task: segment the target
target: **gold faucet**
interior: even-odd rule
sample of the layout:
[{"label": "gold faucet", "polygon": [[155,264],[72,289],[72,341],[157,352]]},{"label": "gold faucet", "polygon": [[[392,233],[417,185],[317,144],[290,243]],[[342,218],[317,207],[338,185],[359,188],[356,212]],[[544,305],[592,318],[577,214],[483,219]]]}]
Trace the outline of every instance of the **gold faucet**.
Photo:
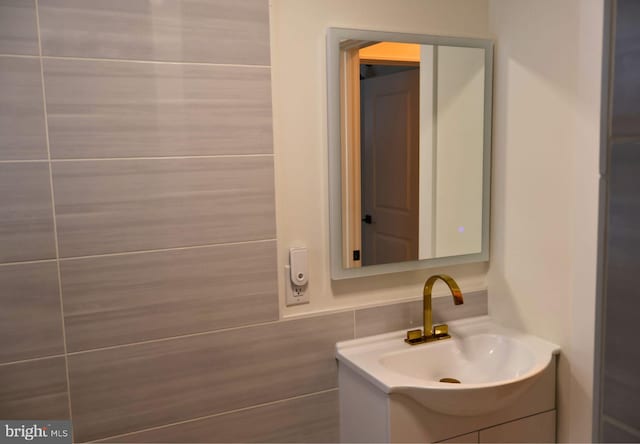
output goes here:
[{"label": "gold faucet", "polygon": [[440,279],[446,283],[450,290],[453,297],[454,304],[457,305],[463,304],[463,295],[456,281],[448,275],[441,274],[431,276],[425,283],[423,291],[423,310],[424,332],[420,329],[411,330],[407,332],[406,342],[412,345],[450,338],[451,337],[448,333],[448,325],[442,324],[433,326],[432,321],[432,289],[435,282]]}]

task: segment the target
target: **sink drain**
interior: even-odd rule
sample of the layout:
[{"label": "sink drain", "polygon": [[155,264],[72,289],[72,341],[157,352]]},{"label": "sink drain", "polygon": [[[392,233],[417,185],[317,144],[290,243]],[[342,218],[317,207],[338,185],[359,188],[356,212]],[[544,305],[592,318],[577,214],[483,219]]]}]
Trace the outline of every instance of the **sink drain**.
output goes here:
[{"label": "sink drain", "polygon": [[457,383],[457,384],[461,383],[458,379],[452,378],[443,378],[439,380],[439,382],[448,383]]}]

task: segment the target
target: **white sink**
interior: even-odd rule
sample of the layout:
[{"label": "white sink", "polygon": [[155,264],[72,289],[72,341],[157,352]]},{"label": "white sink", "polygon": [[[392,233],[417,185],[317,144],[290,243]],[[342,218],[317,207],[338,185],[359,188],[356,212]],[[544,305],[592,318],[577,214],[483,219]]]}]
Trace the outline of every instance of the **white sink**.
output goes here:
[{"label": "white sink", "polygon": [[[450,415],[469,416],[489,413],[503,408],[518,398],[553,361],[553,355],[559,353],[559,346],[536,337],[499,326],[485,316],[450,322],[449,329],[452,339],[411,346],[403,342],[406,330],[397,332],[337,343],[337,357],[340,363],[348,366],[386,393],[399,393],[410,397],[429,409]],[[461,383],[440,382],[444,378],[454,378]]]}]

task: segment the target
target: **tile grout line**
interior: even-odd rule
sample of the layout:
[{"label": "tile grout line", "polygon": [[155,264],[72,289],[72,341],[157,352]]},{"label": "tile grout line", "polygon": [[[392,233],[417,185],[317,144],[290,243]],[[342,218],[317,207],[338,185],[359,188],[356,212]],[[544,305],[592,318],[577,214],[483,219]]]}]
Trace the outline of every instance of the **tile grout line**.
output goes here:
[{"label": "tile grout line", "polygon": [[285,322],[291,322],[295,320],[281,320],[278,319],[274,320],[223,328],[182,334],[173,336],[150,339],[126,343],[81,350],[68,352],[67,355],[72,356],[123,348],[171,341],[215,334],[244,329],[247,329],[272,325]]},{"label": "tile grout line", "polygon": [[274,157],[274,153],[266,153],[262,154],[230,154],[208,155],[176,156],[155,156],[123,157],[90,158],[76,158],[62,159],[64,158],[52,159],[51,161],[56,163],[69,162],[109,161],[145,160],[177,160],[200,159],[223,158],[267,158]]},{"label": "tile grout line", "polygon": [[0,54],[0,58],[18,58],[35,59],[39,59],[40,57],[39,55],[21,54]]},{"label": "tile grout line", "polygon": [[276,238],[267,238],[265,239],[261,239],[242,241],[216,243],[212,244],[207,244],[188,246],[184,246],[145,250],[140,250],[90,255],[65,257],[37,260],[10,262],[0,263],[0,267],[8,266],[37,264],[58,261],[68,261],[88,259],[97,259],[105,257],[110,257],[125,256],[143,254],[166,252],[211,248],[229,246],[243,245],[259,243],[266,243],[276,241]]},{"label": "tile grout line", "polygon": [[[41,47],[40,50],[40,55],[20,54],[14,54],[6,53],[0,54],[1,58],[7,57],[24,58],[40,58],[46,60],[60,60],[81,61],[104,62],[126,63],[151,64],[182,65],[216,67],[244,68],[255,69],[270,69],[272,65],[262,65],[222,63],[205,62],[183,61],[142,60],[136,59],[125,59],[111,58],[89,57],[67,56],[47,56],[41,55]],[[39,17],[36,17],[38,22]],[[38,46],[41,46],[40,41]],[[40,34],[38,28],[38,35]]]},{"label": "tile grout line", "polygon": [[56,258],[53,258],[49,259],[34,260],[10,262],[0,263],[0,267],[9,266],[23,265],[40,264],[44,263],[53,262],[57,260]]},{"label": "tile grout line", "polygon": [[61,56],[42,56],[43,59],[54,60],[88,61],[99,62],[129,63],[148,64],[184,65],[195,66],[226,67],[237,68],[266,69],[270,69],[272,65],[261,65],[222,63],[183,61],[141,60],[137,59],[104,58],[96,57]]},{"label": "tile grout line", "polygon": [[610,137],[609,139],[611,144],[624,143],[639,143],[640,141],[640,136],[636,135],[634,136],[620,136]]},{"label": "tile grout line", "polygon": [[51,162],[55,163],[76,162],[88,162],[95,161],[99,162],[106,161],[128,161],[151,160],[179,160],[202,159],[223,159],[228,158],[232,159],[253,158],[269,158],[274,157],[273,153],[256,154],[229,154],[207,155],[166,156],[115,157],[93,158],[70,158],[48,159],[26,159],[4,160],[0,160],[0,164],[29,163],[40,163]]},{"label": "tile grout line", "polygon": [[330,393],[339,390],[338,386],[333,388],[286,398],[262,403],[240,408],[198,417],[161,425],[144,429],[134,431],[102,438],[90,442],[99,442],[110,439],[118,438],[151,431],[158,430],[179,425],[186,424],[226,415],[237,413],[270,406],[296,400],[308,398],[319,395]]},{"label": "tile grout line", "polygon": [[97,258],[108,257],[127,256],[132,255],[152,253],[178,251],[211,248],[217,247],[243,245],[258,243],[266,243],[276,241],[276,238],[269,238],[265,239],[261,239],[242,241],[228,242],[209,244],[164,248],[145,250],[141,250],[122,252],[109,253],[90,255],[66,257],[60,258],[61,261],[68,261]]},{"label": "tile grout line", "polygon": [[44,360],[56,358],[65,357],[65,354],[57,354],[53,355],[50,355],[24,359],[13,361],[0,363],[0,367],[3,367],[11,365],[18,364],[29,363]]},{"label": "tile grout line", "polygon": [[[37,36],[38,40],[38,49],[40,65],[44,120],[46,148],[48,162],[53,224],[55,253],[58,283],[61,325],[65,363],[65,372],[67,388],[67,404],[70,424],[73,424],[73,417],[71,401],[70,388],[69,359],[67,347],[66,331],[64,317],[64,306],[62,290],[61,274],[58,235],[55,205],[55,196],[53,182],[53,176],[49,132],[45,82],[44,73],[44,62],[42,56],[42,44],[39,11],[39,0],[34,0],[35,6]],[[72,431],[72,440],[74,434]]]},{"label": "tile grout line", "polygon": [[627,424],[626,423],[606,414],[602,414],[602,418],[604,422],[608,422],[618,428],[630,434],[634,435],[640,439],[640,429],[637,429]]},{"label": "tile grout line", "polygon": [[185,339],[202,336],[220,334],[240,330],[262,327],[299,321],[305,319],[310,319],[349,313],[351,309],[346,309],[329,313],[315,314],[299,318],[291,318],[277,319],[234,326],[196,332],[180,334],[172,336],[155,338],[132,342],[105,346],[94,348],[67,352],[67,356],[72,356],[123,348],[171,341]]},{"label": "tile grout line", "polygon": [[23,160],[17,159],[15,160],[0,160],[0,164],[7,164],[28,163],[46,163],[50,161],[47,159],[25,159]]}]

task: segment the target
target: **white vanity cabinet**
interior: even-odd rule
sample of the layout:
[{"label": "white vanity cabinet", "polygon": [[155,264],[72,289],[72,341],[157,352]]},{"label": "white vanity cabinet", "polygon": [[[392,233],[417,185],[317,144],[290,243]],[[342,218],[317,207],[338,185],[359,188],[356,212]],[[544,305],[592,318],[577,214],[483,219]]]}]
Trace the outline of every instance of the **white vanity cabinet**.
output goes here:
[{"label": "white vanity cabinet", "polygon": [[336,343],[336,356],[338,360],[341,442],[410,442],[435,443],[453,439],[458,442],[551,442],[555,441],[556,375],[557,357],[561,350],[557,345],[532,335],[495,324],[488,315],[449,322],[450,338],[414,346],[405,343],[406,331],[399,331]]},{"label": "white vanity cabinet", "polygon": [[478,443],[507,443],[524,442],[547,443],[555,442],[556,434],[556,409],[545,412],[482,430],[478,432]]},{"label": "white vanity cabinet", "polygon": [[459,444],[474,443],[522,443],[526,442],[533,443],[551,443],[555,442],[556,417],[556,410],[552,410],[546,412],[509,422],[478,431],[454,437],[438,442],[439,443],[455,443]]},{"label": "white vanity cabinet", "polygon": [[475,443],[479,443],[479,432],[474,432],[466,434],[441,441],[438,442],[440,443],[463,444]]},{"label": "white vanity cabinet", "polygon": [[556,428],[555,392],[556,388],[556,356],[553,361],[527,390],[512,403],[499,410],[486,414],[474,416],[458,416],[442,414],[426,408],[409,397],[395,393],[385,393],[346,365],[339,363],[340,409],[340,434],[341,442],[415,442],[434,443],[438,442],[483,443],[506,442],[555,442]]}]

